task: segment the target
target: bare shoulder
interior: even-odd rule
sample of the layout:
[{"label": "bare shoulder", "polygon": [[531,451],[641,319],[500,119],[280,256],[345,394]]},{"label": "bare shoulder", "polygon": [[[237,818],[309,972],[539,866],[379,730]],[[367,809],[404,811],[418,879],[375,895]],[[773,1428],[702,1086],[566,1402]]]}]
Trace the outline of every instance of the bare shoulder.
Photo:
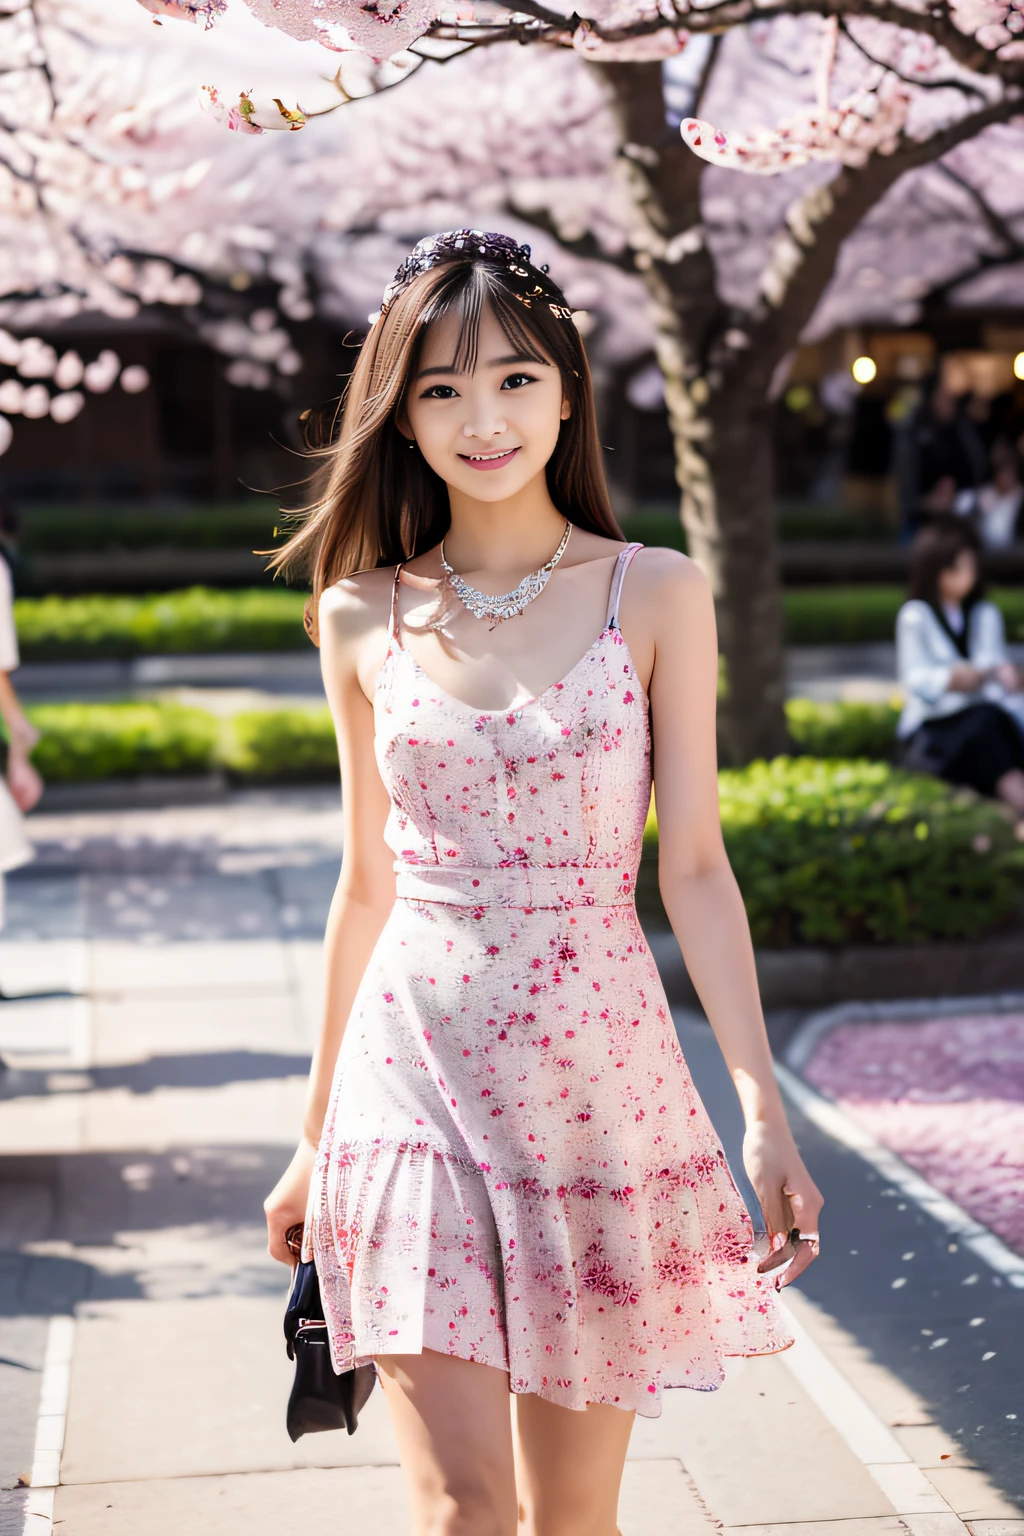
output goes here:
[{"label": "bare shoulder", "polygon": [[332,640],[340,642],[359,639],[388,622],[394,579],[394,566],[388,566],[360,572],[344,578],[324,589],[320,599],[318,617],[321,634],[329,633]]},{"label": "bare shoulder", "polygon": [[659,619],[663,617],[677,620],[684,606],[704,605],[710,594],[710,585],[704,573],[692,559],[677,549],[645,545],[634,557],[630,569],[634,598]]}]

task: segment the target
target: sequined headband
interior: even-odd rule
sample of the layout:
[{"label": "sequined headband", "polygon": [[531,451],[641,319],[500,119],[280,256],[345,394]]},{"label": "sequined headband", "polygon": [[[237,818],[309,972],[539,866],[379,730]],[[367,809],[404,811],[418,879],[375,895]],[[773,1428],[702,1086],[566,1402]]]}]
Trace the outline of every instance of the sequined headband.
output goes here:
[{"label": "sequined headband", "polygon": [[514,295],[527,307],[531,307],[535,301],[545,304],[557,319],[570,320],[572,311],[564,303],[556,301],[552,287],[537,281],[538,274],[546,276],[548,267],[535,268],[531,267],[531,248],[506,235],[463,228],[426,237],[418,242],[399,267],[384,293],[379,314],[385,314],[391,303],[415,278],[445,260],[461,258],[468,260],[484,259],[504,265],[512,276],[527,284]]}]

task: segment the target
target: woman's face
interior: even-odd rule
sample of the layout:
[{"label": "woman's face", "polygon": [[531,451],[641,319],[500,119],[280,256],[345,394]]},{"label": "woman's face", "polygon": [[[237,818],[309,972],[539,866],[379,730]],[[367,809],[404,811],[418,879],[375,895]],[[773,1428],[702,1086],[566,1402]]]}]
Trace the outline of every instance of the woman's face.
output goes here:
[{"label": "woman's face", "polygon": [[959,605],[973,589],[978,579],[978,563],[974,551],[965,547],[958,554],[953,564],[945,568],[939,575],[938,581],[940,600],[945,603]]},{"label": "woman's face", "polygon": [[400,426],[415,441],[426,462],[453,490],[478,501],[499,502],[514,496],[544,471],[557,443],[561,422],[570,415],[558,367],[518,356],[492,312],[485,308],[480,321],[476,365],[472,373],[456,372],[451,363],[457,352],[460,322],[457,316],[447,316],[428,327],[415,375],[410,382]]}]

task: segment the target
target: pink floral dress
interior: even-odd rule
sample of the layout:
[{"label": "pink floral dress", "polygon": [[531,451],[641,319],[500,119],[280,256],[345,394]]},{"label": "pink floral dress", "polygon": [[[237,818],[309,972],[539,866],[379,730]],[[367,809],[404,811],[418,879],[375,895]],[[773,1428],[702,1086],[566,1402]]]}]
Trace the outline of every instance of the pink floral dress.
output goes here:
[{"label": "pink floral dress", "polygon": [[664,1385],[714,1390],[722,1380],[722,1357],[776,1352],[790,1343],[772,1282],[756,1274],[750,1220],[681,1054],[660,980],[637,919],[633,896],[651,787],[648,702],[617,623],[622,578],[638,545],[629,545],[616,562],[605,628],[569,673],[539,696],[511,711],[477,711],[436,686],[399,641],[393,597],[388,650],[375,693],[376,754],[392,803],[385,836],[396,856],[397,900],[367,967],[345,1031],[311,1193],[309,1227],[339,1372],[381,1354],[438,1351],[508,1370],[511,1389],[576,1409],[598,1401],[657,1417]]}]

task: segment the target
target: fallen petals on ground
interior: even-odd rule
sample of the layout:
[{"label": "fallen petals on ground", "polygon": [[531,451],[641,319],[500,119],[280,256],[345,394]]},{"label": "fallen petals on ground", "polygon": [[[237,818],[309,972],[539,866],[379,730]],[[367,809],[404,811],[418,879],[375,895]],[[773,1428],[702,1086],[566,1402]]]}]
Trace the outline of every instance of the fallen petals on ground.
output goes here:
[{"label": "fallen petals on ground", "polygon": [[1024,1013],[976,1014],[922,1021],[842,1024],[823,1038],[804,1074],[812,1084],[836,1102],[884,1144],[1018,1252],[1024,1254]]}]

